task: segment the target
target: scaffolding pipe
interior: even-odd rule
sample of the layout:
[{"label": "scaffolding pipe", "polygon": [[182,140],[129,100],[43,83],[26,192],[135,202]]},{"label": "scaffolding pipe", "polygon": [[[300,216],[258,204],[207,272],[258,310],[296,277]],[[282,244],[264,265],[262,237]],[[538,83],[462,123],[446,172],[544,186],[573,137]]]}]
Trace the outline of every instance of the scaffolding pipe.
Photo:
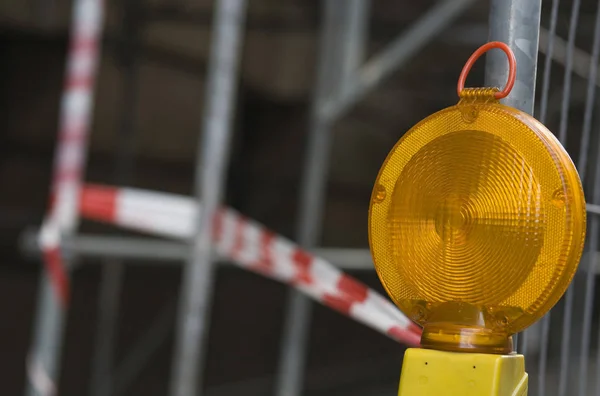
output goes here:
[{"label": "scaffolding pipe", "polygon": [[[115,160],[115,185],[129,185],[133,181],[135,160],[135,126],[136,110],[138,102],[138,75],[139,65],[138,61],[139,45],[140,5],[139,0],[124,0],[120,45],[118,51],[123,69],[123,88],[122,99],[119,105],[120,114],[119,137],[119,143]],[[98,313],[96,323],[94,352],[92,358],[92,373],[90,383],[90,396],[111,396],[113,392],[113,381],[115,342],[118,327],[119,305],[119,300],[123,286],[125,267],[117,258],[110,258],[103,263],[98,301]]]},{"label": "scaffolding pipe", "polygon": [[204,114],[202,127],[203,133],[198,146],[198,159],[196,173],[195,192],[198,202],[202,202],[203,209],[198,215],[196,226],[196,236],[193,240],[189,259],[184,269],[178,316],[175,351],[170,392],[171,396],[197,396],[202,388],[201,376],[206,352],[206,341],[208,334],[215,264],[212,252],[212,221],[220,204],[225,186],[225,178],[229,155],[234,104],[246,8],[246,0],[220,0],[215,3],[215,14],[213,22],[213,36],[209,60]]},{"label": "scaffolding pipe", "polygon": [[[516,108],[533,116],[535,92],[541,11],[541,0],[492,0],[490,5],[489,26],[489,34],[488,41],[498,41],[506,43],[515,54],[517,66],[516,80],[513,88],[508,97],[502,100],[503,104]],[[486,60],[485,81],[486,86],[502,88],[507,83],[509,71],[508,62],[505,54],[499,51],[492,51],[487,54]],[[527,336],[522,336],[522,348],[527,350]],[[517,345],[517,335],[515,335],[515,348]]]},{"label": "scaffolding pipe", "polygon": [[46,256],[46,266],[41,275],[31,352],[27,359],[28,384],[25,391],[27,396],[50,396],[57,393],[65,321],[68,308],[68,275],[70,264],[64,260],[64,250],[60,245],[60,238],[75,234],[78,223],[78,197],[87,151],[86,143],[91,123],[93,104],[93,91],[96,78],[103,24],[104,4],[101,0],[76,0],[73,5],[70,39],[70,48],[67,61],[66,81],[62,96],[59,131],[56,154],[54,163],[52,192],[55,198],[50,214],[45,223],[47,233],[44,237],[50,236],[54,243],[58,244],[53,252],[54,278],[50,277],[49,270],[50,258]]},{"label": "scaffolding pipe", "polygon": [[[500,41],[508,44],[515,54],[517,65],[517,69],[515,85],[508,97],[502,100],[503,104],[513,107],[532,115],[534,106],[540,23],[541,13],[541,0],[492,0],[489,19],[489,34],[488,41]],[[509,70],[506,55],[500,51],[491,51],[486,55],[485,85],[493,87],[504,87],[508,79]]]},{"label": "scaffolding pipe", "polygon": [[342,91],[342,96],[332,98],[320,109],[322,118],[333,120],[341,116],[392,73],[397,70],[410,60],[421,49],[436,38],[470,6],[477,0],[443,0],[437,4],[404,32],[380,53],[375,56],[359,69],[354,77]]},{"label": "scaffolding pipe", "polygon": [[26,396],[51,396],[57,393],[62,350],[64,326],[66,312],[58,306],[58,302],[53,298],[54,290],[48,275],[46,271],[42,271],[38,295],[36,319],[34,334],[33,352],[27,359],[28,382]]},{"label": "scaffolding pipe", "polygon": [[[70,238],[66,238],[63,243],[64,248],[76,256],[84,256],[92,258],[108,259],[111,265],[124,266],[123,260],[129,260],[127,264],[141,264],[146,265],[154,263],[158,265],[174,265],[179,266],[188,256],[189,245],[180,242],[168,241],[144,237],[130,237],[89,234],[80,234]],[[374,269],[369,249],[353,248],[316,248],[311,250],[315,255],[333,264],[343,270],[360,270],[373,271]],[[21,239],[21,248],[25,253],[40,252],[36,245],[37,231],[26,231]],[[219,264],[226,265],[230,263],[223,257],[218,256]]]},{"label": "scaffolding pipe", "polygon": [[[316,86],[311,113],[311,123],[304,165],[304,171],[300,193],[299,223],[297,233],[297,241],[303,248],[311,249],[320,241],[322,214],[324,206],[325,192],[332,135],[329,122],[318,113],[328,97],[332,97],[342,83],[339,71],[344,54],[336,54],[338,50],[346,51],[355,45],[340,46],[339,27],[343,29],[348,20],[348,14],[344,12],[344,3],[339,0],[324,0],[323,5],[324,22],[322,24],[319,45]],[[299,291],[290,290],[286,307],[280,357],[275,386],[275,395],[280,396],[299,396],[302,392],[302,385],[304,377],[312,307],[312,302]],[[357,2],[352,2],[351,6],[357,6]],[[356,35],[349,39],[357,39]]]},{"label": "scaffolding pipe", "polygon": [[[342,10],[345,14],[345,22],[342,27],[344,29],[343,36],[344,38],[340,44],[342,46],[341,53],[343,59],[341,62],[341,74],[340,72],[341,82],[338,88],[346,87],[352,80],[356,71],[364,61],[365,53],[367,48],[368,28],[368,24],[370,8],[370,0],[346,0],[346,7]],[[334,95],[341,95],[342,91],[337,91]]]},{"label": "scaffolding pipe", "polygon": [[95,396],[110,396],[112,393],[113,381],[113,370],[116,332],[118,317],[119,298],[121,293],[123,282],[124,267],[122,261],[115,259],[107,259],[102,266],[101,282],[98,300],[98,313],[96,322],[94,352],[92,358],[92,376],[90,382],[90,395]]}]

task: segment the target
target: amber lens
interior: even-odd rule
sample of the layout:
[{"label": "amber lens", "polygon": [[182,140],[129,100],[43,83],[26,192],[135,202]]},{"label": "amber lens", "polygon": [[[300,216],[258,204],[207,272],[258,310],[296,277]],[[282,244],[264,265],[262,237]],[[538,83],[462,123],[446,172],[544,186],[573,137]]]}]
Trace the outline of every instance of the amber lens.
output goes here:
[{"label": "amber lens", "polygon": [[555,304],[566,289],[577,267],[583,246],[585,227],[585,203],[578,175],[568,155],[548,130],[528,115],[497,104],[456,105],[432,115],[411,129],[397,144],[386,159],[375,184],[370,211],[370,242],[377,272],[391,297],[404,312],[421,325],[432,324],[443,329],[446,324],[461,328],[484,328],[493,331],[493,336],[518,332],[536,321]]},{"label": "amber lens", "polygon": [[[533,268],[539,256],[544,235],[544,204],[541,200],[541,191],[531,168],[520,154],[504,141],[487,132],[467,130],[444,135],[425,145],[407,163],[394,187],[388,220],[392,249],[396,261],[404,264],[399,268],[411,290],[421,290],[420,296],[429,301],[468,301],[478,304],[493,304],[508,299],[523,283]],[[506,272],[505,263],[512,263],[513,270]]]}]

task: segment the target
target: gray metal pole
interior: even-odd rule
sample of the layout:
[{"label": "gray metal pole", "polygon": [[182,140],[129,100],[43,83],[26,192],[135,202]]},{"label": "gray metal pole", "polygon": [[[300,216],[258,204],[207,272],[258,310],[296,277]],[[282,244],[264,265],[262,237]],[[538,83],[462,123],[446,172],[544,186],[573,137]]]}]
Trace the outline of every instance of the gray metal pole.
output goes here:
[{"label": "gray metal pole", "polygon": [[113,382],[113,372],[114,343],[116,336],[116,325],[118,318],[119,299],[121,292],[123,281],[124,268],[120,260],[109,259],[104,262],[102,269],[102,275],[99,295],[98,300],[98,315],[96,328],[94,354],[92,360],[92,377],[90,383],[90,395],[97,396],[109,396],[112,394]]},{"label": "gray metal pole", "polygon": [[[516,57],[517,69],[515,84],[509,96],[501,101],[505,104],[511,106],[532,115],[534,107],[541,10],[541,0],[491,0],[489,23],[489,41],[500,41],[506,43],[513,51]],[[486,56],[485,86],[503,88],[507,82],[509,70],[506,55],[500,51],[490,51]],[[524,334],[521,338],[523,353],[527,350],[527,338]],[[515,334],[515,348],[517,345],[517,338]]]},{"label": "gray metal pole", "polygon": [[[115,167],[115,184],[120,185],[127,185],[132,181],[134,172],[135,134],[135,118],[138,100],[138,70],[139,28],[141,11],[139,0],[125,0],[123,4],[123,14],[119,52],[124,78],[123,92],[120,107],[119,143],[116,156]],[[108,396],[112,395],[113,383],[114,357],[119,307],[119,299],[123,285],[125,268],[113,258],[106,261],[102,267],[102,274],[98,302],[98,315],[96,323],[95,344],[94,353],[92,357],[92,375],[90,383],[90,396]]]},{"label": "gray metal pole", "polygon": [[422,48],[437,37],[457,18],[470,6],[477,0],[441,0],[412,25],[405,30],[400,36],[358,70],[354,77],[343,90],[341,96],[329,98],[320,110],[325,118],[334,119],[341,116],[392,73],[404,65]]},{"label": "gray metal pole", "polygon": [[197,199],[203,203],[203,209],[197,218],[197,231],[190,254],[190,258],[184,270],[182,291],[180,301],[177,334],[170,392],[171,396],[197,396],[202,382],[200,378],[205,352],[205,346],[209,328],[209,320],[215,264],[212,252],[212,220],[220,203],[224,189],[232,125],[233,111],[245,18],[246,0],[220,0],[215,3],[215,11],[213,23],[213,36],[209,61],[202,137],[199,144],[195,186]]},{"label": "gray metal pole", "polygon": [[[53,287],[46,271],[42,270],[38,296],[37,311],[32,349],[33,353],[27,359],[29,382],[26,392],[26,396],[48,396],[55,392],[58,385],[57,380],[59,376],[62,351],[63,335],[65,323],[66,313],[58,304]],[[37,385],[33,383],[36,376],[37,372],[40,379]],[[47,389],[47,391],[40,390]]]},{"label": "gray metal pole", "polygon": [[[70,238],[65,239],[63,245],[70,252],[77,256],[96,257],[96,258],[129,260],[127,264],[133,264],[180,265],[188,256],[188,245],[183,243],[142,237],[124,237],[89,234],[81,234]],[[317,248],[310,250],[316,255],[330,262],[337,267],[344,270],[363,271],[374,271],[371,255],[369,249],[355,248]],[[28,231],[23,235],[21,243],[24,252],[39,252],[36,243],[36,231]],[[232,264],[224,257],[218,257],[223,265]],[[120,260],[111,260],[112,265],[124,265]]]},{"label": "gray metal pole", "polygon": [[[529,114],[533,114],[536,79],[541,11],[541,0],[492,0],[489,19],[489,41],[500,41],[506,43],[515,53],[517,64],[516,82],[510,94],[502,102],[507,105],[514,107]],[[508,64],[505,53],[499,51],[490,51],[486,56],[485,85],[501,88],[505,86],[508,76]]]},{"label": "gray metal pole", "polygon": [[[54,173],[53,192],[56,196],[55,205],[51,213],[51,221],[56,221],[59,237],[69,237],[76,233],[78,220],[77,197],[87,153],[86,143],[90,127],[93,108],[93,95],[101,44],[104,17],[104,2],[97,0],[78,0],[73,2],[72,19],[70,33],[70,48],[67,60],[66,84],[62,94],[59,133],[54,164]],[[27,358],[28,383],[24,393],[29,396],[48,396],[57,393],[64,330],[68,302],[60,300],[46,269],[42,269],[31,354]],[[62,253],[67,277],[72,267],[72,256],[68,261]],[[83,40],[87,45],[88,49],[84,51],[78,46]],[[65,171],[69,172],[73,177],[64,177]],[[78,135],[78,139],[65,139],[74,135]]]},{"label": "gray metal pole", "polygon": [[[341,81],[340,88],[347,87],[350,83],[352,78],[359,67],[363,63],[367,47],[368,31],[368,25],[370,9],[370,0],[346,0],[346,6],[343,11],[345,14],[345,22],[343,26],[342,25],[344,38],[340,44],[342,47],[341,54],[344,58],[341,62]],[[341,92],[335,92],[336,96],[342,94]]]},{"label": "gray metal pole", "polygon": [[[347,19],[343,8],[345,4],[339,0],[325,0],[323,9],[324,21],[321,29],[316,88],[311,115],[311,123],[301,190],[300,213],[300,220],[297,234],[299,243],[306,248],[311,248],[318,243],[320,236],[321,220],[324,203],[325,190],[331,141],[330,123],[319,115],[319,111],[326,98],[337,92],[341,78],[335,74],[336,66],[340,66],[340,55],[335,53],[340,44],[336,38],[339,33],[336,29],[343,26]],[[312,305],[309,299],[297,291],[291,290],[287,301],[280,359],[274,392],[278,396],[297,396],[301,394],[305,368]]]},{"label": "gray metal pole", "polygon": [[[568,42],[552,33],[552,24],[550,30],[540,29],[540,52],[545,53],[547,52],[547,48],[552,48],[551,58],[559,64],[566,67],[567,59],[567,55]],[[591,72],[591,65],[592,55],[579,48],[574,47],[571,54],[572,64],[572,73],[584,79],[589,79]],[[600,76],[596,75],[595,84],[600,87]],[[548,42],[552,39],[552,43]]]}]

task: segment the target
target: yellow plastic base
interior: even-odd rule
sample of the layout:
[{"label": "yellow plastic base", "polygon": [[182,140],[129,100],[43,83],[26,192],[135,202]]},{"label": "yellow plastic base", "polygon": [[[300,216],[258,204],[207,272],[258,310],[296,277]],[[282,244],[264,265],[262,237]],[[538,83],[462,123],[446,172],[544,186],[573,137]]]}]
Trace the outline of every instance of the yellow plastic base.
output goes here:
[{"label": "yellow plastic base", "polygon": [[528,376],[524,369],[524,356],[519,354],[503,355],[451,352],[413,348],[406,351],[402,368],[399,391],[399,396],[526,396],[528,388]]}]

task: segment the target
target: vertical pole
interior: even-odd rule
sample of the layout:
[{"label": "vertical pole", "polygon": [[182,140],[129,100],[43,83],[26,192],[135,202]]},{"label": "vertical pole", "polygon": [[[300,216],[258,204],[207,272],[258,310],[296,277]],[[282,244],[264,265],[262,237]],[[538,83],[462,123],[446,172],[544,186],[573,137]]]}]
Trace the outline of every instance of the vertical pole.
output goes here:
[{"label": "vertical pole", "polygon": [[236,95],[237,76],[245,17],[246,0],[220,0],[215,3],[215,12],[213,21],[211,50],[209,59],[205,105],[205,112],[202,125],[203,133],[199,143],[195,187],[195,195],[204,207],[198,215],[196,223],[196,233],[190,254],[190,258],[184,269],[182,290],[180,299],[176,338],[175,352],[170,391],[171,396],[195,396],[200,394],[201,382],[200,376],[205,355],[205,348],[209,327],[209,321],[215,265],[212,255],[212,220],[221,201],[225,183],[226,170],[228,161],[234,100]]},{"label": "vertical pole", "polygon": [[113,386],[113,373],[114,341],[116,334],[116,325],[118,314],[118,303],[123,280],[123,270],[121,260],[115,259],[106,259],[102,267],[102,272],[100,290],[98,301],[98,315],[96,327],[94,352],[92,359],[92,375],[90,383],[90,395],[97,396],[110,396]]},{"label": "vertical pole", "polygon": [[[509,96],[501,101],[506,105],[516,108],[529,114],[533,114],[535,96],[535,92],[540,23],[541,15],[541,0],[491,0],[489,23],[489,41],[500,41],[506,43],[514,52],[516,59],[517,67],[516,82]],[[485,76],[485,85],[499,88],[504,87],[508,78],[508,62],[504,54],[499,51],[492,51],[487,56]],[[526,348],[526,336],[522,336],[522,345]],[[515,336],[515,348],[517,344],[517,336]]]},{"label": "vertical pole", "polygon": [[[124,0],[119,56],[123,70],[123,92],[120,106],[121,118],[119,128],[118,147],[115,168],[115,181],[117,185],[122,185],[133,180],[134,164],[135,120],[136,116],[138,84],[137,76],[138,66],[137,59],[140,9],[138,0]],[[97,396],[108,396],[112,394],[114,378],[113,379],[115,342],[117,328],[119,301],[123,284],[124,268],[122,260],[116,259],[107,259],[102,267],[102,273],[98,304],[98,314],[95,337],[95,349],[92,359],[92,375],[90,383],[90,395]]]},{"label": "vertical pole", "polygon": [[[546,122],[549,96],[549,91],[551,76],[551,70],[553,58],[555,37],[558,17],[559,4],[560,0],[552,0],[550,20],[550,25],[548,33],[548,39],[544,64],[544,71],[540,101],[539,120],[542,124]],[[544,395],[546,386],[546,373],[548,358],[549,339],[551,312],[550,310],[541,320],[540,345],[540,350],[538,372],[538,394]]]},{"label": "vertical pole", "polygon": [[[506,43],[513,51],[516,57],[517,67],[516,82],[509,96],[502,101],[506,105],[514,107],[529,114],[533,114],[537,65],[541,11],[541,0],[491,0],[491,4],[489,20],[489,41],[500,41]],[[500,51],[492,51],[487,54],[485,77],[485,85],[502,88],[508,80],[508,63],[504,54]]]},{"label": "vertical pole", "polygon": [[[320,35],[316,86],[311,113],[311,123],[305,161],[305,169],[302,180],[297,239],[304,248],[312,248],[319,242],[321,231],[321,224],[328,170],[328,163],[332,139],[330,127],[333,121],[322,116],[322,108],[329,98],[340,93],[342,87],[347,84],[362,59],[366,32],[366,19],[368,14],[364,12],[368,6],[367,0],[352,0],[347,2],[340,0],[325,0]],[[291,290],[287,302],[283,338],[275,392],[276,396],[297,396],[301,394],[305,365],[312,303],[299,292]]]},{"label": "vertical pole", "polygon": [[[370,9],[370,4],[369,0],[346,0],[346,6],[343,11],[345,15],[345,22],[342,27],[343,29],[343,38],[341,44],[343,58],[341,62],[341,87],[347,87],[354,74],[363,62],[367,48],[368,30],[368,24]],[[342,95],[339,91],[337,94]]]},{"label": "vertical pole", "polygon": [[38,297],[32,353],[27,360],[28,382],[26,396],[52,396],[56,394],[58,387],[58,379],[60,371],[60,364],[62,353],[63,335],[66,313],[59,305],[53,296],[55,292],[47,272],[43,270],[41,276]]},{"label": "vertical pole", "polygon": [[100,51],[100,45],[102,33],[104,4],[102,0],[76,0],[73,5],[71,30],[64,89],[62,97],[59,131],[54,164],[52,192],[54,199],[54,204],[44,226],[47,233],[40,238],[45,251],[46,267],[41,276],[39,293],[31,353],[27,360],[28,382],[25,395],[32,396],[49,396],[57,394],[64,326],[68,307],[68,276],[69,266],[60,245],[61,238],[72,236],[76,231],[78,220],[78,197],[87,151],[87,139],[90,129],[93,105],[93,94]]}]

